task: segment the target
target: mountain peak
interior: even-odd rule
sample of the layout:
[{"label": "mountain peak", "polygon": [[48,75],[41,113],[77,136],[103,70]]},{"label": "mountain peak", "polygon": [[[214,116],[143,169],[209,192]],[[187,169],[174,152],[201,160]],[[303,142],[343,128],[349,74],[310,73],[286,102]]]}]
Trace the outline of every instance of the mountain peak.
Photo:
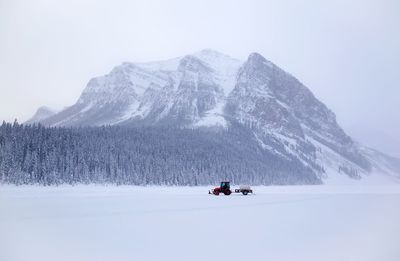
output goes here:
[{"label": "mountain peak", "polygon": [[252,52],[248,57],[247,62],[250,62],[254,64],[264,64],[269,66],[270,67],[274,66],[273,65],[273,63],[268,60],[260,54],[256,52]]},{"label": "mountain peak", "polygon": [[202,50],[201,50],[192,54],[192,55],[197,57],[202,60],[208,61],[217,60],[234,61],[241,62],[241,61],[221,52],[211,49],[204,49]]},{"label": "mountain peak", "polygon": [[208,48],[204,48],[206,49],[203,49],[196,53],[207,55],[222,56],[227,56],[227,55],[213,49]]},{"label": "mountain peak", "polygon": [[57,113],[57,111],[53,109],[46,106],[42,106],[40,107],[39,107],[34,115],[29,120],[24,123],[26,124],[30,124],[35,123],[40,121]]},{"label": "mountain peak", "polygon": [[178,70],[181,71],[185,70],[196,71],[205,70],[209,69],[199,58],[193,55],[185,55],[181,60],[179,64]]},{"label": "mountain peak", "polygon": [[42,106],[40,107],[39,107],[37,111],[40,112],[53,112],[57,111],[47,106]]},{"label": "mountain peak", "polygon": [[251,53],[248,57],[248,60],[256,60],[265,61],[266,59],[260,54],[256,52]]}]

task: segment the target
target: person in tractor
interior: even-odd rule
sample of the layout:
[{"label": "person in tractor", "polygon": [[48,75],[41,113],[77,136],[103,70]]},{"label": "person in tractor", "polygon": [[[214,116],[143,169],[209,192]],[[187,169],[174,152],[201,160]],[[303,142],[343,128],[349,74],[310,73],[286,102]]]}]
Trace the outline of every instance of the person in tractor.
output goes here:
[{"label": "person in tractor", "polygon": [[223,192],[227,189],[231,189],[230,188],[229,182],[221,182],[220,189],[221,187],[221,192]]}]

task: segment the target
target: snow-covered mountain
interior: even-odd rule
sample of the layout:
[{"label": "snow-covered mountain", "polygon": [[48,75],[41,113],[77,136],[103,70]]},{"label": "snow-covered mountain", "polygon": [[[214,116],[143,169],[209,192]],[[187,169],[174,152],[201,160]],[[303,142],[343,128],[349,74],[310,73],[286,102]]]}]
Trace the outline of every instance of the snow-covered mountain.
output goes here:
[{"label": "snow-covered mountain", "polygon": [[25,124],[29,124],[37,122],[39,122],[56,114],[58,111],[53,109],[46,106],[42,106],[40,107],[39,107],[35,114],[30,119],[25,122]]},{"label": "snow-covered mountain", "polygon": [[400,171],[398,161],[381,153],[363,147],[352,140],[337,123],[335,114],[314,96],[310,90],[294,77],[257,53],[250,54],[246,61],[241,61],[215,51],[207,49],[196,53],[164,61],[144,63],[124,63],[114,68],[109,74],[91,79],[76,103],[58,113],[39,117],[35,116],[29,123],[36,121],[48,126],[78,126],[87,125],[91,126],[110,125],[170,125],[190,128],[215,127],[222,131],[240,126],[252,133],[253,138],[262,149],[278,156],[284,161],[298,160],[321,178],[328,178],[327,173],[340,173],[356,179],[377,171],[396,176]]},{"label": "snow-covered mountain", "polygon": [[[44,125],[58,126],[97,125],[114,124],[135,121],[139,121],[149,124],[161,123],[166,124],[207,124],[207,118],[211,118],[216,114],[222,114],[222,110],[227,97],[235,85],[236,74],[243,62],[211,50],[204,50],[194,54],[165,61],[145,63],[124,63],[114,68],[109,74],[91,79],[81,95],[77,103],[55,115],[41,121]],[[218,119],[223,120],[222,116]]]}]

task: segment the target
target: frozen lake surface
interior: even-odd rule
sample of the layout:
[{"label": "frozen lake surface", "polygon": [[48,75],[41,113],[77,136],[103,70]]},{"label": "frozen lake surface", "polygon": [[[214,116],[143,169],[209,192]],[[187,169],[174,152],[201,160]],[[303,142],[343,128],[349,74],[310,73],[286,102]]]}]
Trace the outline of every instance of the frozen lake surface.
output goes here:
[{"label": "frozen lake surface", "polygon": [[341,260],[364,261],[400,261],[400,186],[290,186],[254,187],[255,195],[212,196],[207,194],[208,187],[160,187],[100,186],[90,185],[50,187],[24,186],[20,187],[2,185],[0,189],[0,261],[93,260],[208,260],[231,259],[319,261]]}]

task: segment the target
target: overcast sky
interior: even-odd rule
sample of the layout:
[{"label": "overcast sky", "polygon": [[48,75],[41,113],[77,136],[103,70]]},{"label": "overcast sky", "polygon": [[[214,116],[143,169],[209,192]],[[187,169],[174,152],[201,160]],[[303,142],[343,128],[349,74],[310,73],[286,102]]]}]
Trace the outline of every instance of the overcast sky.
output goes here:
[{"label": "overcast sky", "polygon": [[41,0],[36,1],[0,0],[0,120],[12,121],[16,118],[21,122],[31,117],[37,108],[42,105],[58,108],[71,105],[76,101],[90,78],[107,73],[116,65],[124,61],[145,61],[165,59],[190,53],[206,48],[211,48],[243,60],[252,52],[257,52],[295,76],[313,91],[315,95],[336,113],[339,122],[346,131],[365,143],[390,153],[400,155],[400,84],[400,0],[322,1],[233,1],[202,0],[196,1],[148,1],[97,1],[69,0],[63,1]]}]

